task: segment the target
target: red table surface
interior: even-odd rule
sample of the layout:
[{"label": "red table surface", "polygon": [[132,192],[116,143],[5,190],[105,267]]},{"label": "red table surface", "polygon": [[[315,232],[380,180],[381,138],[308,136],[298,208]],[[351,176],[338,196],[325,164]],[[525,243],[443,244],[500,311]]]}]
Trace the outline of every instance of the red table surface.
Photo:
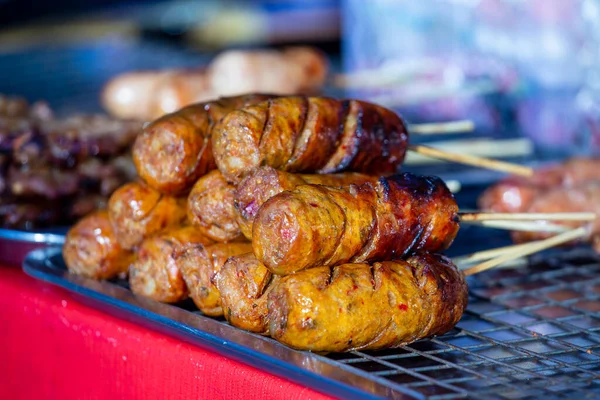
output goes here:
[{"label": "red table surface", "polygon": [[19,268],[0,266],[0,399],[237,399],[329,399],[324,395],[268,373],[96,310],[76,301],[70,292],[26,276]]}]

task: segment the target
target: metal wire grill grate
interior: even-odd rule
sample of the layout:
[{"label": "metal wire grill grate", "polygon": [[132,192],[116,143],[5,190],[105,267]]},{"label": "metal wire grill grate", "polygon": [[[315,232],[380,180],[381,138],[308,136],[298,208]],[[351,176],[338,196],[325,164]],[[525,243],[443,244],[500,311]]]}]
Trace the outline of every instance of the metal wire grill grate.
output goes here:
[{"label": "metal wire grill grate", "polygon": [[402,385],[433,399],[450,399],[466,397],[519,399],[540,398],[588,398],[600,396],[600,288],[600,256],[578,251],[556,256],[526,268],[491,271],[469,280],[471,296],[469,308],[454,331],[440,337],[417,342],[399,349],[380,352],[356,352],[328,356],[339,362],[385,379],[387,385]]}]

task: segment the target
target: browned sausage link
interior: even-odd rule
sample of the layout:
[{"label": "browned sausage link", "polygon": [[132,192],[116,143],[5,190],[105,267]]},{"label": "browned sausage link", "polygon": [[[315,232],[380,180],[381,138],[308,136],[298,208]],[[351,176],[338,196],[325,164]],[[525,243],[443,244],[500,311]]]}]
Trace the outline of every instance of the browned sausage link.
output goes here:
[{"label": "browned sausage link", "polygon": [[598,170],[600,166],[600,158],[591,158],[579,157],[566,160],[560,164],[553,164],[536,170],[532,177],[510,176],[489,187],[478,200],[478,204],[481,209],[497,212],[525,212],[536,199],[544,197],[546,192],[554,190],[558,187],[577,187],[586,182],[599,181]]},{"label": "browned sausage link", "polygon": [[234,206],[234,198],[235,186],[231,185],[224,179],[219,171],[215,170],[200,178],[193,187],[188,197],[187,208],[187,213],[189,221],[201,231],[214,240],[220,242],[232,241],[242,237],[241,232],[236,221],[236,212]]},{"label": "browned sausage link", "polygon": [[245,237],[251,239],[253,221],[261,206],[270,198],[286,190],[292,190],[298,186],[306,184],[313,184],[333,186],[343,186],[353,184],[361,184],[367,182],[376,182],[378,178],[373,176],[357,173],[299,175],[276,170],[271,167],[266,166],[258,168],[240,182],[234,196],[235,213],[238,225]]},{"label": "browned sausage link", "polygon": [[117,276],[126,273],[134,258],[134,254],[121,247],[111,225],[106,210],[101,210],[88,215],[75,224],[67,233],[63,251],[63,257],[69,271],[76,274],[96,279],[109,279]]},{"label": "browned sausage link", "polygon": [[343,188],[312,185],[299,186],[295,190],[283,192],[269,199],[259,210],[253,225],[253,250],[256,257],[274,273],[284,275],[311,267],[342,264],[348,262],[370,262],[399,257],[418,250],[437,252],[447,249],[458,232],[458,207],[451,192],[438,177],[423,177],[407,173],[381,179],[375,184],[371,183]]},{"label": "browned sausage link", "polygon": [[244,243],[219,243],[207,246],[199,245],[187,249],[181,255],[179,259],[179,267],[189,291],[190,296],[198,308],[206,315],[216,317],[224,315],[221,305],[221,297],[219,291],[212,282],[213,277],[230,257],[251,252],[251,245],[248,241]]},{"label": "browned sausage link", "polygon": [[268,298],[268,308],[269,334],[275,339],[293,348],[305,350],[338,352],[362,349],[372,350],[400,346],[424,338],[445,333],[458,323],[467,305],[468,289],[463,275],[448,258],[437,254],[419,253],[405,260],[388,261],[372,264],[346,264],[335,267],[320,267],[284,277],[272,288]]},{"label": "browned sausage link", "polygon": [[223,98],[213,102],[195,104],[184,108],[178,111],[164,116],[148,125],[137,138],[133,148],[133,158],[139,175],[152,187],[164,193],[173,194],[180,194],[186,192],[198,178],[215,168],[209,133],[213,124],[218,121],[227,113],[240,107],[258,103],[269,98],[268,95],[253,94],[227,98]]},{"label": "browned sausage link", "polygon": [[328,98],[291,96],[277,98],[236,110],[226,115],[212,130],[213,149],[217,166],[227,180],[236,183],[259,166],[265,165],[291,172],[310,172],[329,173],[349,170],[374,174],[386,174],[394,172],[404,159],[408,137],[406,127],[401,118],[391,111],[376,105],[355,100],[340,101]]},{"label": "browned sausage link", "polygon": [[[581,212],[590,212],[594,213],[598,216],[594,221],[589,223],[589,235],[582,239],[586,242],[591,242],[596,251],[600,251],[600,181],[588,181],[572,187],[557,187],[545,191],[531,201],[524,210],[524,212],[535,213]],[[512,239],[517,242],[525,242],[544,239],[553,235],[551,233],[543,232],[534,232],[512,231]],[[569,222],[552,222],[557,224],[566,225],[573,229],[581,226],[581,222],[577,222],[573,221]]]},{"label": "browned sausage link", "polygon": [[127,249],[131,249],[138,245],[144,238],[167,227],[181,224],[186,216],[186,199],[164,195],[142,183],[130,183],[123,186],[113,193],[109,200],[108,207],[109,217],[121,245]]},{"label": "browned sausage link", "polygon": [[188,295],[187,287],[180,271],[180,255],[189,248],[200,245],[207,245],[213,242],[190,225],[184,227],[172,227],[144,240],[137,251],[137,258],[130,268],[129,282],[132,291],[136,294],[148,297],[161,302],[172,303],[184,300]]},{"label": "browned sausage link", "polygon": [[267,303],[268,293],[280,277],[271,274],[265,266],[258,262],[252,253],[242,255],[230,258],[216,275],[213,280],[221,295],[221,299],[224,316],[231,324],[239,328],[262,334],[266,334],[268,330],[267,311]]}]

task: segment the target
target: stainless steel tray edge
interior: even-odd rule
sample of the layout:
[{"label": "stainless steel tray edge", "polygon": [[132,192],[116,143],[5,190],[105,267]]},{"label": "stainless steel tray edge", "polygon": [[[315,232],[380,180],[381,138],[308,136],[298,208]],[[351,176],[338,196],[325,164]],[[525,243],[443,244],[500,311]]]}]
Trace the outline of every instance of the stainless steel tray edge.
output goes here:
[{"label": "stainless steel tray edge", "polygon": [[0,262],[4,265],[17,266],[21,266],[25,256],[31,251],[38,248],[49,246],[61,247],[64,244],[66,229],[63,229],[34,232],[23,231],[8,229],[0,229]]},{"label": "stainless steel tray edge", "polygon": [[48,247],[34,250],[27,254],[23,262],[23,269],[25,273],[35,278],[58,286],[75,293],[82,302],[101,310],[185,341],[205,349],[216,352],[227,357],[332,396],[344,399],[375,399],[382,398],[405,399],[425,399],[422,394],[400,385],[390,388],[389,382],[380,385],[373,376],[358,370],[333,361],[314,353],[297,351],[282,345],[269,338],[242,331],[227,324],[196,313],[141,297],[136,296],[128,290],[110,282],[93,280],[70,274],[65,270],[60,268],[56,260],[61,260],[61,249],[57,247]]}]

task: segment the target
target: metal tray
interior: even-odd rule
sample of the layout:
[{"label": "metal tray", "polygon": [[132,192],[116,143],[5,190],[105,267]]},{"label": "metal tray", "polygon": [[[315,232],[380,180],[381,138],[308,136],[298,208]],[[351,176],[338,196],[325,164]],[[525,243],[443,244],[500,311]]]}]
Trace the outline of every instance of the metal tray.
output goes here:
[{"label": "metal tray", "polygon": [[500,269],[469,278],[470,304],[467,311],[455,329],[445,335],[391,350],[375,352],[370,351],[323,355],[292,350],[268,338],[241,331],[220,320],[203,317],[190,303],[167,305],[133,295],[128,289],[126,281],[96,281],[69,274],[66,270],[59,249],[36,249],[25,258],[24,269],[27,274],[77,293],[83,301],[96,307],[277,375],[339,398],[412,398],[451,399],[458,398],[509,399],[600,398],[600,257],[587,248],[547,253],[531,259],[528,266],[517,269]]},{"label": "metal tray", "polygon": [[50,230],[34,232],[6,229],[0,229],[0,265],[20,266],[27,253],[35,249],[45,247],[60,247],[63,245],[67,228],[58,228]]}]

